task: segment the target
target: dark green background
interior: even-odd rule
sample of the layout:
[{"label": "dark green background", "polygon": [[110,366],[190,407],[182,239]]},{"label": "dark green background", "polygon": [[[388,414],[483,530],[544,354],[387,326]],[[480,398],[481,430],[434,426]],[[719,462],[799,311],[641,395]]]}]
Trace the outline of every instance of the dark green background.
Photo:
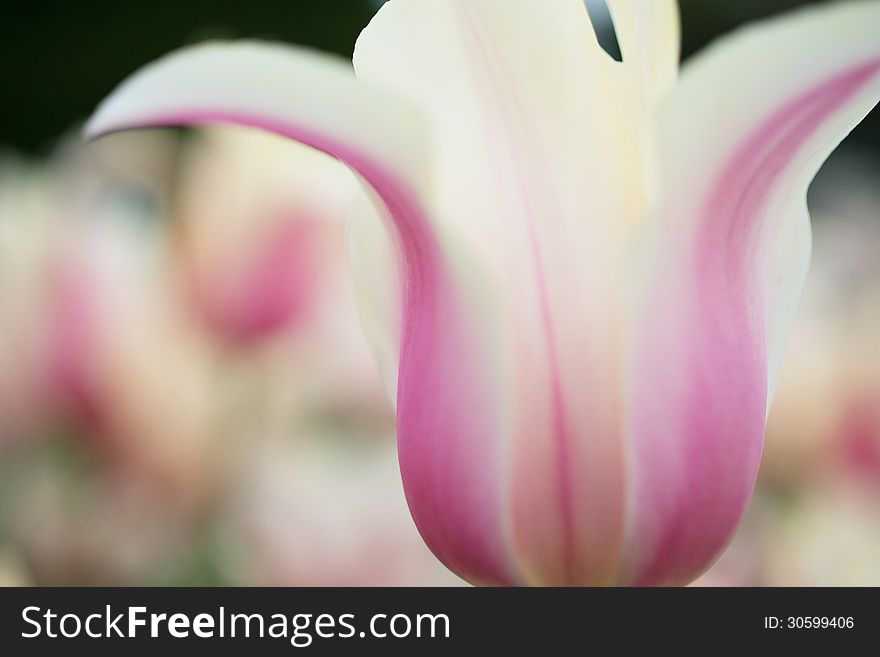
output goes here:
[{"label": "dark green background", "polygon": [[[0,144],[33,153],[46,153],[59,136],[87,117],[93,108],[116,84],[141,65],[181,45],[209,37],[260,37],[310,45],[350,56],[356,36],[370,18],[377,4],[368,0],[214,0],[207,2],[176,0],[145,0],[137,3],[124,0],[57,1],[41,0],[7,2],[0,11],[0,65],[3,71],[0,110]],[[682,0],[682,9],[685,57],[716,36],[748,20],[765,16],[799,5],[808,4],[805,0]],[[875,111],[853,136],[880,149],[880,118]]]}]

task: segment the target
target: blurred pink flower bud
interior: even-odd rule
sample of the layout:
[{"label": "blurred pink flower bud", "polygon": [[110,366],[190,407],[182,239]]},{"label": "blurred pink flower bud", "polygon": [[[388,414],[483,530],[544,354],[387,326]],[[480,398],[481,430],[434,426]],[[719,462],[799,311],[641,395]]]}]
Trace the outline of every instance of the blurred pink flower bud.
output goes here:
[{"label": "blurred pink flower bud", "polygon": [[223,339],[244,346],[291,331],[308,331],[334,271],[341,263],[336,243],[341,235],[354,185],[349,173],[333,159],[302,146],[250,131],[217,128],[203,133],[184,164],[182,188],[174,215],[180,223],[182,266],[189,293],[200,319]]}]

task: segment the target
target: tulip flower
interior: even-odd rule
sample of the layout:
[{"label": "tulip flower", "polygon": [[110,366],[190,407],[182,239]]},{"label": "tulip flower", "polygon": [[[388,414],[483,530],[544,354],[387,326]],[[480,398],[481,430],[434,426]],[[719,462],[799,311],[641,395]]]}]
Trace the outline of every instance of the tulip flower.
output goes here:
[{"label": "tulip flower", "polygon": [[[0,421],[1,480],[9,480],[11,498],[22,502],[0,509],[0,524],[27,559],[29,577],[49,583],[153,583],[185,577],[195,560],[210,559],[220,579],[242,577],[242,563],[215,553],[214,533],[225,537],[228,522],[265,574],[248,567],[245,581],[405,583],[409,581],[456,581],[423,544],[409,518],[397,478],[391,414],[372,355],[359,326],[346,257],[345,218],[354,178],[339,162],[292,143],[245,129],[201,133],[182,154],[172,134],[132,132],[83,148],[64,149],[40,167],[0,159]],[[179,273],[197,259],[206,284],[237,280],[230,258],[253,263],[276,226],[288,227],[286,209],[291,208],[295,225],[302,225],[302,208],[311,209],[304,226],[318,231],[316,240],[297,242],[289,255],[305,256],[317,286],[304,313],[288,320],[294,329],[257,349],[229,351],[214,339],[225,327],[192,322],[191,297],[182,294]],[[0,577],[14,581],[16,563],[0,551]],[[184,173],[171,192],[162,174],[172,168]],[[261,308],[244,304],[238,315],[246,324]],[[292,484],[280,490],[270,484],[291,473]],[[311,523],[304,535],[289,520]],[[205,195],[221,184],[224,194]],[[237,254],[221,248],[236,243]]]},{"label": "tulip flower", "polygon": [[880,97],[880,3],[858,2],[813,9],[737,32],[693,59],[678,73],[678,15],[673,0],[610,1],[623,62],[615,62],[598,45],[582,0],[390,0],[357,40],[353,67],[309,50],[255,42],[202,44],[168,56],[131,77],[100,106],[86,130],[90,137],[134,127],[230,122],[269,130],[334,155],[358,173],[381,207],[384,222],[355,221],[356,274],[368,323],[396,393],[399,460],[410,511],[426,543],[449,568],[475,584],[668,584],[688,582],[706,568],[727,543],[747,503],[758,467],[768,400],[807,267],[810,234],[804,199],[806,187],[823,159]]},{"label": "tulip flower", "polygon": [[182,249],[185,282],[199,317],[205,325],[232,344],[245,347],[290,330],[308,330],[309,322],[316,314],[322,292],[332,274],[328,270],[336,254],[331,247],[349,209],[352,183],[350,174],[333,159],[287,141],[246,130],[212,130],[203,135],[185,160],[183,185],[173,212],[182,225]]},{"label": "tulip flower", "polygon": [[[0,434],[31,434],[51,417],[53,423],[63,418],[97,433],[104,432],[112,387],[107,378],[111,357],[127,329],[119,318],[133,315],[132,290],[138,290],[137,305],[147,305],[142,284],[146,239],[132,234],[134,212],[129,201],[111,198],[115,185],[101,184],[95,172],[81,173],[95,165],[80,149],[63,149],[51,168],[10,167],[0,188],[5,277],[2,284],[4,339],[0,355],[0,378],[8,379],[0,387],[1,424]],[[58,179],[75,175],[70,171],[77,170],[78,199],[67,192]]]},{"label": "tulip flower", "polygon": [[[34,447],[50,436],[76,436],[126,480],[159,481],[178,503],[199,498],[211,474],[213,462],[205,454],[217,455],[202,390],[216,379],[216,369],[190,334],[174,302],[174,282],[165,267],[164,232],[146,200],[161,199],[161,171],[167,170],[175,143],[164,135],[131,134],[88,149],[62,144],[47,166],[6,165],[0,173],[0,319],[0,447],[11,440]],[[116,174],[107,177],[104,167],[115,168]],[[172,363],[175,377],[166,377]]]}]

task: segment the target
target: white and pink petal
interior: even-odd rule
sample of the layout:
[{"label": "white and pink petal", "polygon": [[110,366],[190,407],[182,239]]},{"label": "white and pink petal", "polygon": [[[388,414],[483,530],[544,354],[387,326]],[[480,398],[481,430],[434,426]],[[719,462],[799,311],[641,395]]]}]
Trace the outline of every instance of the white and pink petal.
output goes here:
[{"label": "white and pink petal", "polygon": [[662,197],[655,216],[641,312],[635,316],[635,350],[630,361],[627,435],[631,489],[626,560],[618,578],[624,582],[647,584],[687,582],[707,567],[728,541],[750,497],[761,454],[764,422],[784,343],[791,326],[808,264],[810,231],[805,199],[807,186],[824,159],[880,99],[880,2],[857,2],[809,10],[738,31],[685,65],[678,85],[660,111],[658,129]]}]

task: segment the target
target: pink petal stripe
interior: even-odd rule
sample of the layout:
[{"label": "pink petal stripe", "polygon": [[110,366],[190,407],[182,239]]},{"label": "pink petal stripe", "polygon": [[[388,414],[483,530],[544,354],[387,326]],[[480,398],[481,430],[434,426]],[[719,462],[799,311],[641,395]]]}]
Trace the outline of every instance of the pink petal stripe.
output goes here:
[{"label": "pink petal stripe", "polygon": [[[514,123],[527,124],[517,103],[512,102],[507,111],[501,110],[495,118],[503,127],[503,133],[510,145],[515,178],[527,215],[527,232],[540,316],[539,320],[542,332],[549,379],[549,399],[551,411],[551,435],[546,439],[554,445],[555,485],[558,508],[562,569],[566,582],[574,580],[575,560],[575,505],[572,476],[573,435],[569,428],[570,421],[560,369],[554,321],[536,222],[545,219],[536,212],[534,200],[529,192],[528,175],[523,165],[533,154],[526,155],[522,152],[533,149],[517,148]],[[514,88],[513,84],[496,64],[487,44],[487,38],[481,34],[478,21],[470,12],[466,4],[456,5],[462,25],[462,32],[477,55],[476,60],[484,70],[486,81],[494,98],[502,99],[509,95],[503,88]],[[539,436],[528,436],[527,440],[537,440]],[[514,522],[516,534],[517,517]]]},{"label": "pink petal stripe", "polygon": [[[685,303],[685,316],[676,319],[677,324],[693,327],[694,332],[687,337],[685,359],[676,366],[683,372],[684,391],[668,401],[672,408],[657,404],[658,387],[674,370],[655,371],[640,385],[635,407],[645,409],[635,421],[637,507],[654,517],[637,517],[635,525],[650,527],[649,536],[633,539],[650,541],[651,549],[637,548],[650,557],[637,568],[633,582],[645,585],[686,581],[698,574],[727,543],[742,514],[753,488],[762,449],[767,387],[767,366],[764,332],[763,267],[768,230],[766,212],[776,187],[820,127],[850,100],[880,71],[880,60],[874,60],[844,72],[802,95],[776,112],[749,137],[722,170],[701,209],[690,267],[682,280],[697,283]],[[671,461],[663,452],[670,449],[680,450],[684,460],[671,466],[676,469],[674,485],[669,472],[657,471],[656,464]],[[663,349],[663,342],[655,339],[645,349]],[[669,422],[669,413],[678,413],[678,418]]]}]

